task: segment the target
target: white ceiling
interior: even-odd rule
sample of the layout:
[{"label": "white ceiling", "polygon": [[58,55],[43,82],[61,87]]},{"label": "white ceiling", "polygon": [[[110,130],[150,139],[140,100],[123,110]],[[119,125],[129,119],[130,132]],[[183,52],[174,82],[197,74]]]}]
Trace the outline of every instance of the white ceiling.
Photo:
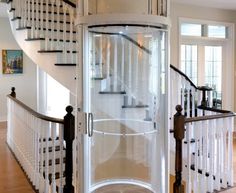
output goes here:
[{"label": "white ceiling", "polygon": [[0,17],[7,17],[7,4],[5,3],[1,3],[0,1]]},{"label": "white ceiling", "polygon": [[197,6],[210,7],[216,8],[227,9],[236,10],[236,0],[171,0],[174,2],[186,4],[199,5]]}]

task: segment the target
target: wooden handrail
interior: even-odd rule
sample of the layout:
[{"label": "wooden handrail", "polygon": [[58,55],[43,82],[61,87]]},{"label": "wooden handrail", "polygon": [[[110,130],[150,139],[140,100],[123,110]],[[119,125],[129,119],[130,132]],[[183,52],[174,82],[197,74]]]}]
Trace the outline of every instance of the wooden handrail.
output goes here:
[{"label": "wooden handrail", "polygon": [[76,8],[76,4],[72,2],[69,0],[64,0],[62,1],[75,8]]},{"label": "wooden handrail", "polygon": [[198,88],[187,75],[177,68],[171,64],[170,65],[171,70],[172,69],[181,75],[188,81],[189,81],[191,86],[192,86],[196,89],[198,89]]},{"label": "wooden handrail", "polygon": [[8,97],[19,105],[24,109],[30,113],[31,114],[40,119],[51,122],[64,124],[64,120],[62,119],[52,117],[44,115],[41,114],[37,112],[31,108],[26,105],[22,102],[17,99],[9,94],[9,95],[6,96]]},{"label": "wooden handrail", "polygon": [[188,123],[202,121],[216,119],[225,118],[232,117],[236,116],[236,114],[232,112],[228,112],[230,113],[225,113],[214,115],[201,116],[197,117],[185,118],[185,123]]},{"label": "wooden handrail", "polygon": [[73,141],[75,137],[75,118],[73,114],[72,115],[73,110],[73,106],[67,106],[66,109],[67,114],[64,117],[64,119],[60,119],[47,116],[40,114],[17,99],[16,98],[15,87],[11,87],[11,94],[7,95],[7,97],[8,97],[32,115],[42,120],[50,122],[59,123],[64,125],[63,132],[64,135],[63,138],[65,141],[66,145],[65,154],[66,152],[65,159],[65,184],[63,188],[63,192],[66,193],[74,193],[74,187],[72,183],[73,169]]}]

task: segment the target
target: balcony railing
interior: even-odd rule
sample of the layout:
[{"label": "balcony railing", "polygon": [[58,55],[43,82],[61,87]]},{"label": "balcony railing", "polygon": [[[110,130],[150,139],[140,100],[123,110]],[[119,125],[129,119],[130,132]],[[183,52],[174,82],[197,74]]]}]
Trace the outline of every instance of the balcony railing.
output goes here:
[{"label": "balcony railing", "polygon": [[18,100],[16,98],[14,87],[11,94],[7,96],[8,114],[8,120],[7,143],[32,184],[37,192],[42,193],[72,193],[74,189],[72,183],[72,144],[74,137],[74,117],[72,114],[73,109],[70,105],[66,109],[67,113],[63,119],[59,119],[43,115],[38,113]]}]

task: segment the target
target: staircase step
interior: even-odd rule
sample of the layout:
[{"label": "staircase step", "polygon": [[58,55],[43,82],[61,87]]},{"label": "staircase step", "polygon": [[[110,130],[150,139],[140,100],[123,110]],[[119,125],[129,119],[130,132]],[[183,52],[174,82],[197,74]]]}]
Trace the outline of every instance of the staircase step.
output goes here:
[{"label": "staircase step", "polygon": [[29,26],[25,26],[27,27],[20,27],[15,29],[19,31],[20,30],[31,29],[31,27]]},{"label": "staircase step", "polygon": [[64,51],[60,50],[39,50],[38,53],[62,53]]},{"label": "staircase step", "polygon": [[[63,53],[63,50],[39,50],[38,53]],[[74,53],[77,53],[77,51],[65,51],[68,53],[72,53],[70,52]]]},{"label": "staircase step", "polygon": [[[191,139],[190,142],[190,144],[193,143],[197,142],[194,140],[196,139]],[[188,141],[184,141],[184,144],[188,144]]]},{"label": "staircase step", "polygon": [[122,108],[146,108],[150,106],[147,105],[123,105]]},{"label": "staircase step", "polygon": [[[53,31],[55,32],[59,32],[58,31],[62,33],[65,31],[63,30],[54,29]],[[51,29],[49,29],[43,28],[44,31],[48,31],[46,30],[51,31],[53,30]],[[64,32],[69,33],[70,33],[70,31],[67,30]],[[76,34],[76,31],[74,31],[71,33]],[[36,29],[39,30],[41,30],[41,28]]]},{"label": "staircase step", "polygon": [[92,80],[103,80],[105,78],[103,77],[92,77]]},{"label": "staircase step", "polygon": [[55,66],[76,66],[76,64],[74,63],[56,63]]},{"label": "staircase step", "polygon": [[22,18],[18,16],[13,18],[10,20],[13,21],[21,19]]},{"label": "staircase step", "polygon": [[[60,146],[55,146],[55,151],[60,151]],[[48,147],[48,152],[52,152],[52,147]],[[43,153],[46,153],[46,148],[44,146],[43,151]],[[41,153],[41,149],[39,149],[39,153]]]},{"label": "staircase step", "polygon": [[[50,23],[58,23],[58,21],[57,20],[53,20],[53,22],[50,18],[49,20],[43,19],[43,22],[47,22],[48,21]],[[37,21],[41,22],[41,19],[36,20],[35,18],[33,21]],[[61,21],[60,19],[59,23],[64,24],[64,21]],[[68,21],[65,22],[66,24],[70,24],[70,22]],[[29,20],[32,21],[32,18]]]},{"label": "staircase step", "polygon": [[[57,15],[57,12],[53,11],[55,12],[47,11],[49,12],[39,10],[38,13],[42,13],[41,12],[45,14],[49,13],[47,14],[53,14]],[[64,15],[64,13],[63,12],[59,12],[59,15]],[[32,12],[36,13],[36,10],[32,11],[31,9],[30,12],[31,14]],[[67,16],[69,16],[69,13],[66,13]]]},{"label": "staircase step", "polygon": [[126,92],[124,91],[100,91],[99,94],[126,94]]},{"label": "staircase step", "polygon": [[[24,40],[27,41],[34,41],[41,40],[45,40],[45,38],[28,38]],[[53,41],[57,42],[58,40],[57,39],[53,39]],[[60,42],[64,42],[61,38],[59,41]],[[70,40],[66,40],[65,42],[70,42]],[[74,43],[76,43],[76,41],[71,41]],[[50,42],[52,39],[49,39]]]},{"label": "staircase step", "polygon": [[11,8],[10,7],[9,12],[11,12],[15,11],[15,8]]},{"label": "staircase step", "polygon": [[25,41],[32,41],[45,40],[45,38],[29,38],[25,39]]}]

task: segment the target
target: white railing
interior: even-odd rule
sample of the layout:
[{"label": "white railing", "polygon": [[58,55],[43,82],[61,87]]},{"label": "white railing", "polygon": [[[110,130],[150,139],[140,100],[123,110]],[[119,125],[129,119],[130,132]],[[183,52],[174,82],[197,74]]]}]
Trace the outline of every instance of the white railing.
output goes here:
[{"label": "white railing", "polygon": [[[174,136],[176,140],[176,145],[178,142],[178,147],[176,150],[176,154],[177,164],[175,169],[178,183],[176,184],[181,184],[179,180],[181,179],[181,168],[183,168],[183,179],[186,183],[185,190],[186,193],[196,192],[195,193],[212,193],[216,190],[219,191],[223,188],[228,188],[234,186],[233,169],[233,138],[234,118],[235,114],[229,111],[221,112],[218,109],[217,112],[204,110],[205,116],[194,117],[192,118],[187,118],[181,114],[182,107],[181,109],[180,105],[177,109],[177,113],[174,118]],[[182,152],[183,149],[183,155],[181,155],[180,151]],[[183,139],[184,143],[181,143]]]},{"label": "white railing", "polygon": [[51,118],[37,113],[13,97],[8,95],[7,99],[8,111],[8,120],[7,143],[19,162],[31,183],[39,193],[63,193],[63,189],[65,184],[65,150],[64,129],[64,120],[62,119]]},{"label": "white railing", "polygon": [[74,25],[75,17],[75,8],[70,5],[62,0],[41,0],[43,1],[35,0],[12,0],[11,7],[15,9],[14,14],[14,18],[19,18],[19,28],[28,28],[28,40],[45,40],[41,42],[41,51],[54,51],[58,52],[58,63],[75,63],[76,59],[76,29]]}]

